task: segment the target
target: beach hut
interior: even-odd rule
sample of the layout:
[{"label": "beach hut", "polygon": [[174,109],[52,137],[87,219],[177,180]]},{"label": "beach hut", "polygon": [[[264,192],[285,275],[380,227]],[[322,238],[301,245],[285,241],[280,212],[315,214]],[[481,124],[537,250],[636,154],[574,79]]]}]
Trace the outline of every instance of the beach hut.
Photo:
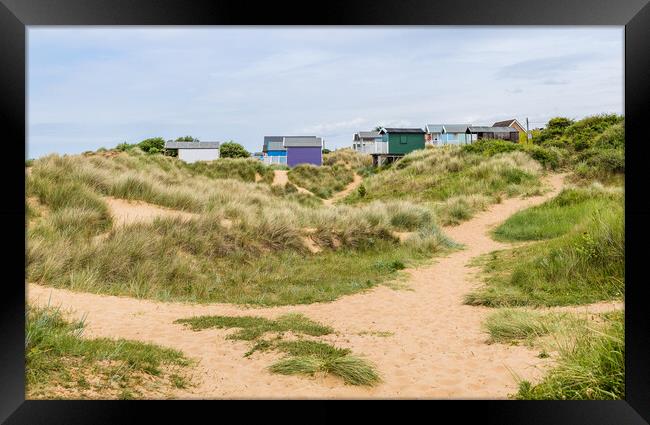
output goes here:
[{"label": "beach hut", "polygon": [[291,167],[300,164],[311,164],[319,166],[322,165],[322,157],[323,141],[320,137],[310,136],[287,136],[283,138],[283,145],[287,153],[287,165]]},{"label": "beach hut", "polygon": [[284,136],[265,136],[263,144],[263,162],[268,165],[272,164],[276,164],[287,165],[287,151],[283,144]]},{"label": "beach hut", "polygon": [[425,127],[427,144],[435,146],[442,145],[446,145],[450,144],[455,145],[471,143],[473,139],[466,132],[470,124],[427,124]]},{"label": "beach hut", "polygon": [[516,128],[510,127],[502,127],[480,126],[470,126],[467,130],[467,134],[472,136],[473,140],[488,139],[498,139],[505,140],[517,143],[519,140],[519,132]]},{"label": "beach hut", "polygon": [[164,148],[167,150],[176,150],[178,154],[178,158],[183,161],[189,163],[200,161],[210,161],[218,159],[220,156],[220,142],[178,142],[169,140],[165,142]]},{"label": "beach hut", "polygon": [[373,165],[381,165],[385,163],[390,163],[415,150],[422,149],[425,147],[425,131],[420,128],[384,128],[382,127],[379,132],[382,137],[382,141],[378,143],[378,153],[372,153],[373,161]]}]

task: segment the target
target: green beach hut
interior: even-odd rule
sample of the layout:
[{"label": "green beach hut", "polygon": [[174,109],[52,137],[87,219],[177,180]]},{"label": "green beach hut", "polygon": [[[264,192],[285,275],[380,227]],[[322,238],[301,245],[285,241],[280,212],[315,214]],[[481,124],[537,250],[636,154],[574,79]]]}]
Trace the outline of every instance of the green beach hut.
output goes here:
[{"label": "green beach hut", "polygon": [[383,149],[380,150],[381,153],[373,153],[373,165],[381,165],[388,162],[392,162],[413,151],[425,148],[425,131],[420,128],[386,128],[382,127],[379,132],[382,138]]}]

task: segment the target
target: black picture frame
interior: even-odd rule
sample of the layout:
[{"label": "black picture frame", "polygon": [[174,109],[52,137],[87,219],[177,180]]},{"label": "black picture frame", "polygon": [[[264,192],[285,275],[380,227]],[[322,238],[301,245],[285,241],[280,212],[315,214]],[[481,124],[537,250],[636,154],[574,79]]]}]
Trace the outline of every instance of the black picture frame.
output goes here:
[{"label": "black picture frame", "polygon": [[[23,173],[26,136],[26,26],[39,25],[594,25],[625,26],[625,105],[627,149],[626,166],[626,398],[620,401],[437,401],[432,405],[393,409],[374,404],[371,409],[365,408],[363,415],[385,415],[397,409],[402,421],[412,413],[424,414],[426,418],[452,416],[455,422],[473,418],[481,423],[572,424],[647,424],[650,420],[650,324],[645,294],[644,249],[649,239],[650,199],[647,195],[648,167],[643,164],[647,130],[644,126],[650,103],[650,7],[647,0],[511,0],[491,1],[449,0],[442,2],[419,0],[390,1],[386,0],[347,1],[333,0],[321,3],[223,1],[141,0],[0,0],[0,116],[5,139],[2,171],[5,177],[0,211],[3,221],[2,234],[5,239],[4,276],[0,329],[0,421],[10,424],[144,423],[157,415],[189,424],[193,415],[210,413],[212,418],[227,406],[185,401],[164,402],[160,401],[127,402],[111,401],[25,401],[24,362],[24,327],[25,287],[19,283],[24,277],[24,235],[22,228],[25,218]],[[333,406],[307,407],[321,420],[339,420]],[[243,409],[238,405],[237,410],[248,418],[258,415],[274,416],[276,409]]]}]

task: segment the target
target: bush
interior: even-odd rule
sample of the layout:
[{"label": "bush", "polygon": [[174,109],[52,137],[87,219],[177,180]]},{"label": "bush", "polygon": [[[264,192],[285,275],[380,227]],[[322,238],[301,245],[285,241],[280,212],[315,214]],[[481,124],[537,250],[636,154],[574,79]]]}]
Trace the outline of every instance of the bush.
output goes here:
[{"label": "bush", "polygon": [[135,144],[130,144],[125,142],[117,145],[116,148],[117,151],[127,151],[132,149],[139,145]]},{"label": "bush", "polygon": [[147,153],[153,154],[162,152],[164,148],[164,144],[165,142],[163,138],[159,137],[152,138],[146,139],[140,142],[137,146],[143,151]]},{"label": "bush", "polygon": [[179,137],[174,141],[178,142],[199,142],[199,139],[188,135],[189,136],[185,136]]},{"label": "bush", "polygon": [[533,144],[542,144],[552,139],[556,139],[561,137],[569,126],[570,126],[575,122],[567,118],[561,117],[556,117],[549,120],[546,127],[539,132],[533,132]]},{"label": "bush", "polygon": [[245,158],[250,157],[250,153],[240,144],[231,141],[224,143],[220,146],[220,157],[225,158]]},{"label": "bush", "polygon": [[575,149],[579,151],[586,149],[594,143],[594,139],[612,125],[622,122],[623,117],[613,114],[604,114],[587,117],[576,122],[567,128],[564,134],[567,138],[569,138]]},{"label": "bush", "polygon": [[623,122],[616,124],[609,127],[598,136],[595,138],[593,146],[594,148],[603,149],[624,149],[625,145],[625,133],[624,124]]},{"label": "bush", "polygon": [[536,145],[530,145],[526,146],[525,150],[531,157],[539,162],[546,167],[555,170],[560,166],[560,151],[558,148],[544,147]]},{"label": "bush", "polygon": [[492,156],[497,154],[510,152],[521,149],[521,146],[512,142],[498,139],[480,139],[470,144],[464,145],[461,148],[463,152],[475,153],[482,154],[486,156]]},{"label": "bush", "polygon": [[575,174],[578,178],[585,179],[590,179],[609,180],[625,172],[625,154],[623,149],[603,149],[591,148],[580,153],[577,157],[577,164],[575,168]]}]

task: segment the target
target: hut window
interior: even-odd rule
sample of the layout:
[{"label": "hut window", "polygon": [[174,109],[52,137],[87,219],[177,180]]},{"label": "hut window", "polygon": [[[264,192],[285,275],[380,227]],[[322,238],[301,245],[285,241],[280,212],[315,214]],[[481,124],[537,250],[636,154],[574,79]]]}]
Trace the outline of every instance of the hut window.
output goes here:
[{"label": "hut window", "polygon": [[407,135],[400,135],[400,144],[407,144]]}]

